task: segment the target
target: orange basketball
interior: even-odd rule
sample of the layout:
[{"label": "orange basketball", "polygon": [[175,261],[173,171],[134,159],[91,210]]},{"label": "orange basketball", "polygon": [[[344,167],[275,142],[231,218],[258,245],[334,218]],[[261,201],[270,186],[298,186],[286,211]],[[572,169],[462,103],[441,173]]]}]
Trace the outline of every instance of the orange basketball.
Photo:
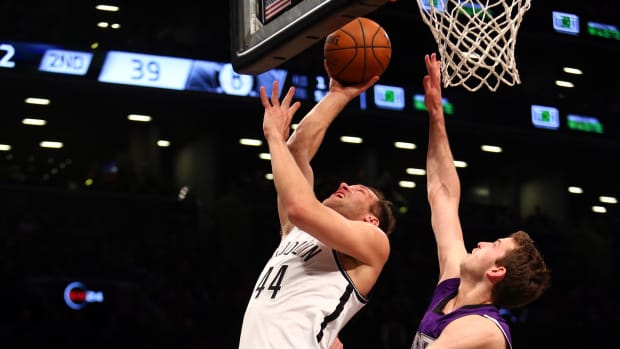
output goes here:
[{"label": "orange basketball", "polygon": [[362,83],[375,75],[381,75],[386,69],[390,61],[392,51],[390,39],[386,31],[375,21],[362,17],[358,17],[330,34],[326,37],[324,47],[324,55],[327,73],[333,78],[346,85]]}]

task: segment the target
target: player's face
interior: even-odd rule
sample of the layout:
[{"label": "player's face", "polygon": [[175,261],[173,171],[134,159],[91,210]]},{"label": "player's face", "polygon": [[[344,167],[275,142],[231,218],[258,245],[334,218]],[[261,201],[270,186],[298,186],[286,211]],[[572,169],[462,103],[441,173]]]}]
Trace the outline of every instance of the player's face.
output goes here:
[{"label": "player's face", "polygon": [[506,255],[506,253],[517,247],[517,245],[514,239],[510,237],[498,239],[492,242],[479,242],[477,245],[468,256],[465,262],[467,266],[467,270],[480,272],[482,276],[486,270],[495,266],[495,262]]},{"label": "player's face", "polygon": [[339,212],[350,219],[356,219],[368,212],[372,204],[376,202],[378,198],[374,192],[364,185],[349,185],[342,181],[336,191],[323,201],[325,205]]}]

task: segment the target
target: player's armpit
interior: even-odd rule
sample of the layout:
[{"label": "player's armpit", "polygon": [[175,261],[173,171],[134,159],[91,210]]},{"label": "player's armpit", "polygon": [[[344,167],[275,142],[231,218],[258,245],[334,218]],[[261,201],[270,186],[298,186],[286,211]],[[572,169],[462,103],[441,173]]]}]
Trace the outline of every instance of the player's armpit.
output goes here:
[{"label": "player's armpit", "polygon": [[480,315],[468,315],[453,321],[446,327],[438,338],[426,349],[506,349],[506,340],[500,328],[492,321]]}]

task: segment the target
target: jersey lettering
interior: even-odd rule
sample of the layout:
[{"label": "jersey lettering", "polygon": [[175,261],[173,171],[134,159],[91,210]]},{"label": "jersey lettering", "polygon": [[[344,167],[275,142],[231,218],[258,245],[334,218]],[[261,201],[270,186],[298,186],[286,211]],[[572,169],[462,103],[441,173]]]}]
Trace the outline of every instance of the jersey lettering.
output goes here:
[{"label": "jersey lettering", "polygon": [[433,341],[434,343],[434,338],[428,336],[422,333],[418,332],[417,332],[414,338],[413,343],[411,347],[411,349],[424,349],[428,347]]},{"label": "jersey lettering", "polygon": [[303,259],[305,262],[309,260],[316,255],[322,251],[318,245],[309,243],[308,241],[298,242],[300,241],[290,241],[280,250],[275,250],[274,256],[279,256],[283,255],[285,256],[291,254],[296,255]]}]

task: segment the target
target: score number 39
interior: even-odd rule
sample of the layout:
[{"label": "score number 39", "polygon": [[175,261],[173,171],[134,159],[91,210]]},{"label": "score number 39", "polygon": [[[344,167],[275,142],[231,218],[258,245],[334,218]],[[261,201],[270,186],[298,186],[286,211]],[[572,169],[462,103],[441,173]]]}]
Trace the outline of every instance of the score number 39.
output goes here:
[{"label": "score number 39", "polygon": [[104,82],[144,86],[184,90],[186,80],[189,74],[192,65],[192,61],[188,59],[154,55],[142,54],[118,51],[110,51],[107,55],[100,75],[98,80]]},{"label": "score number 39", "polygon": [[131,79],[138,80],[146,79],[150,81],[157,81],[160,77],[160,66],[157,61],[150,61],[144,62],[139,59],[132,59],[131,62],[133,67],[132,70],[133,74],[131,75]]}]

